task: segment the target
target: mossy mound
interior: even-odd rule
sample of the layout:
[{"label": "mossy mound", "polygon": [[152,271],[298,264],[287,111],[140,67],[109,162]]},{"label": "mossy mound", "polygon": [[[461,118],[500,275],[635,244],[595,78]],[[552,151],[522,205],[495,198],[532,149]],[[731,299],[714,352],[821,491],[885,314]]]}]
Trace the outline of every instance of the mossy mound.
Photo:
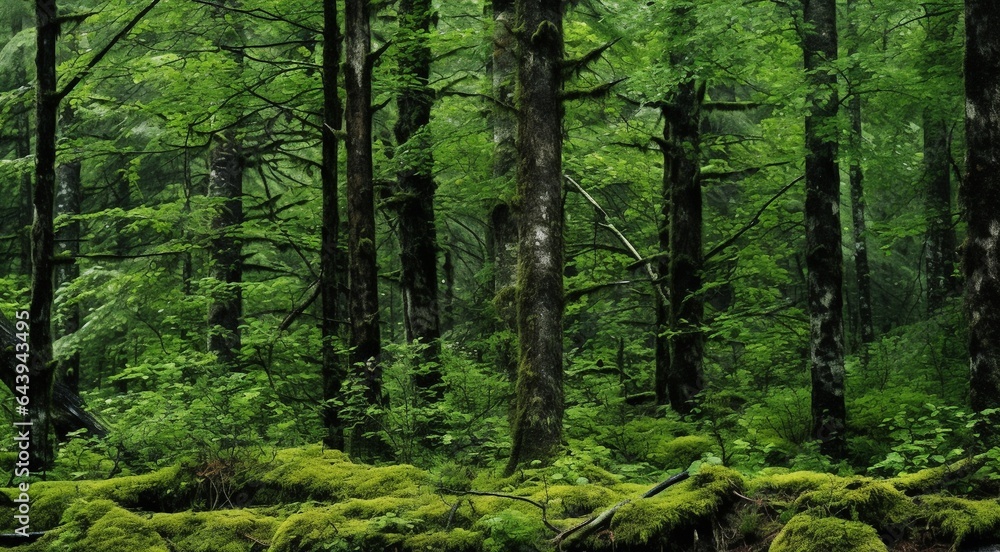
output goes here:
[{"label": "mossy mound", "polygon": [[174,550],[182,550],[186,552],[243,552],[270,541],[281,522],[276,518],[261,514],[249,509],[200,512],[162,513],[154,514],[150,521],[150,526],[171,543]]},{"label": "mossy mound", "polygon": [[930,525],[938,528],[946,536],[952,539],[956,546],[966,541],[992,538],[996,539],[1000,532],[1000,503],[996,500],[987,500],[977,501],[959,498],[930,495],[921,499],[920,504]]},{"label": "mossy mound", "polygon": [[58,530],[49,533],[30,548],[38,550],[57,550],[69,552],[90,552],[98,550],[105,552],[166,552],[170,550],[167,543],[153,528],[147,519],[118,506],[115,502],[105,499],[82,499],[76,501],[66,511]]},{"label": "mossy mound", "polygon": [[712,519],[733,496],[733,492],[741,491],[744,485],[743,478],[735,471],[719,466],[703,466],[700,472],[688,480],[669,488],[661,494],[648,499],[639,499],[621,508],[615,516],[611,526],[616,542],[631,546],[644,546],[667,541],[679,530],[697,526]]},{"label": "mossy mound", "polygon": [[878,527],[885,523],[897,523],[911,516],[915,511],[910,499],[886,481],[878,481],[865,477],[835,478],[813,490],[805,492],[794,502],[794,506],[801,510],[818,510],[843,519],[860,521]]},{"label": "mossy mound", "polygon": [[833,517],[819,518],[806,514],[798,514],[789,521],[771,544],[768,552],[887,552],[887,547],[880,539],[875,529],[861,522],[849,521]]},{"label": "mossy mound", "polygon": [[662,469],[684,469],[710,451],[715,447],[713,440],[703,435],[686,435],[671,440],[663,444],[647,458],[650,462]]},{"label": "mossy mound", "polygon": [[265,463],[251,473],[244,486],[255,488],[254,503],[267,503],[312,500],[345,500],[351,498],[374,498],[382,496],[413,497],[421,493],[421,487],[429,487],[432,479],[427,472],[406,464],[379,467],[353,463],[343,452],[312,446],[278,451],[273,460]]}]

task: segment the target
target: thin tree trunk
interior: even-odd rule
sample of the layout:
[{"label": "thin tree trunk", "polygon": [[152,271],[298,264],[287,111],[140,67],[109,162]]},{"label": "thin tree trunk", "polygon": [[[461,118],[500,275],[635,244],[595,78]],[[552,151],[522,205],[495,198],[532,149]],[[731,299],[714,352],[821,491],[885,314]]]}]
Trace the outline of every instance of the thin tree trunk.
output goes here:
[{"label": "thin tree trunk", "polygon": [[[968,233],[964,251],[965,297],[969,328],[971,406],[977,412],[1000,408],[1000,211],[996,210],[1000,202],[1000,126],[1000,5],[990,0],[965,0],[966,50],[965,64],[967,173],[960,195],[968,223]],[[978,428],[984,437],[984,449],[996,443],[1000,415],[993,414],[984,418]]]},{"label": "thin tree trunk", "polygon": [[[493,103],[492,108],[493,140],[494,144],[492,174],[494,179],[505,184],[511,182],[517,159],[516,135],[517,118],[514,106],[514,83],[517,64],[516,39],[512,30],[514,26],[514,8],[512,0],[492,0],[494,26],[492,58],[491,62]],[[517,371],[516,335],[517,331],[515,293],[516,286],[517,224],[514,212],[507,202],[503,201],[494,207],[490,215],[490,242],[492,251],[494,290],[494,303],[500,322],[500,330],[506,337],[498,343],[497,366],[499,372],[507,375],[511,382],[515,382]]]},{"label": "thin tree trunk", "polygon": [[[80,215],[82,198],[81,185],[81,163],[78,159],[60,164],[57,168],[56,215]],[[76,257],[80,252],[80,223],[75,221],[67,224],[57,231],[55,236],[57,253],[63,257]],[[79,393],[80,367],[80,356],[78,351],[59,361],[56,370],[56,376],[73,393]],[[66,308],[68,312],[63,313],[62,320],[57,329],[56,338],[72,335],[80,328],[80,313],[77,304]],[[67,284],[79,276],[79,268],[75,259],[65,260],[56,268],[55,288]],[[73,120],[72,109],[65,109],[63,119],[64,127]]]},{"label": "thin tree trunk", "polygon": [[321,269],[320,289],[322,314],[321,326],[323,359],[322,372],[324,405],[321,413],[325,429],[324,446],[344,451],[344,430],[339,408],[332,402],[339,398],[345,372],[340,353],[341,346],[339,339],[341,331],[338,274],[340,270],[339,237],[338,167],[339,141],[335,131],[340,130],[342,117],[338,88],[338,77],[340,53],[340,36],[336,0],[324,0],[323,61],[323,88],[324,92],[322,142],[322,228],[320,257]]},{"label": "thin tree trunk", "polygon": [[[350,341],[350,361],[358,380],[364,388],[365,403],[370,406],[384,406],[387,402],[382,389],[380,360],[381,348],[379,318],[372,151],[370,36],[370,2],[366,0],[347,0],[345,4],[345,62],[347,180],[349,272],[351,290],[349,304],[351,330]],[[370,433],[378,430],[378,421],[364,414],[354,425],[348,446],[351,455],[363,460],[385,457],[385,446],[379,437]]]},{"label": "thin tree trunk", "polygon": [[[700,88],[693,79],[682,82],[668,103],[664,134],[664,140],[669,154],[669,164],[664,166],[669,180],[670,240],[669,270],[668,281],[670,288],[668,296],[671,300],[669,320],[672,336],[670,340],[670,368],[667,379],[667,390],[672,409],[682,414],[690,413],[696,395],[705,387],[702,369],[704,350],[704,334],[701,327],[704,310],[704,296],[700,293],[702,264],[702,195],[700,179],[699,147],[700,137]],[[678,66],[679,58],[673,62]]]},{"label": "thin tree trunk", "polygon": [[806,200],[805,204],[807,291],[810,316],[810,361],[812,385],[813,436],[820,441],[821,452],[834,458],[842,458],[845,453],[844,351],[842,309],[842,266],[840,206],[840,181],[836,158],[836,138],[831,134],[837,115],[836,75],[829,70],[829,64],[837,59],[836,1],[832,0],[805,0],[804,5],[805,30],[803,44],[807,81],[811,87],[808,112],[805,123],[806,143]]},{"label": "thin tree trunk", "polygon": [[[852,208],[854,255],[855,277],[858,290],[858,327],[863,359],[867,359],[867,345],[873,341],[875,336],[871,292],[871,278],[866,239],[866,230],[863,170],[861,165],[863,144],[862,123],[862,106],[858,88],[864,76],[861,68],[853,68],[852,73],[851,85],[853,89],[847,106],[850,125],[850,150],[849,179]],[[849,0],[847,5],[849,46],[848,51],[849,55],[856,54],[860,39],[857,29],[856,0]]]},{"label": "thin tree trunk", "polygon": [[[21,274],[31,276],[31,237],[30,228],[32,224],[32,179],[29,171],[23,171],[20,176],[18,197],[20,204],[20,210],[17,220],[17,232],[19,247],[19,269]],[[27,159],[31,153],[31,132],[28,107],[24,108],[14,115],[15,143],[15,155],[17,159]],[[14,71],[13,78],[15,86],[23,86],[29,83],[23,63],[19,61],[26,53],[26,48],[21,46],[18,53],[14,55]],[[22,17],[16,13],[12,16],[12,37],[20,33],[23,27]]]},{"label": "thin tree trunk", "polygon": [[423,345],[421,368],[414,376],[414,381],[424,398],[432,402],[440,400],[443,395],[441,375],[439,370],[441,329],[438,296],[437,247],[434,207],[436,184],[433,178],[433,159],[428,127],[434,95],[428,84],[431,61],[431,54],[427,38],[431,27],[432,9],[431,0],[401,0],[399,4],[400,37],[397,41],[399,52],[399,71],[404,84],[397,98],[398,118],[394,129],[400,166],[397,176],[398,233],[401,247],[401,291],[403,295],[406,336],[408,343],[418,342]]},{"label": "thin tree trunk", "polygon": [[669,385],[668,381],[671,376],[671,360],[670,356],[671,324],[670,288],[669,283],[671,241],[670,237],[671,187],[669,166],[671,162],[671,154],[668,144],[669,124],[665,123],[662,140],[657,140],[662,153],[664,170],[662,177],[660,195],[660,212],[657,235],[660,254],[656,261],[656,274],[660,275],[661,281],[652,283],[660,292],[655,293],[655,308],[656,312],[654,346],[654,389],[657,405],[666,405],[670,403]]},{"label": "thin tree trunk", "polygon": [[[957,241],[952,216],[952,194],[950,162],[948,119],[939,106],[940,102],[934,100],[934,105],[926,106],[923,112],[923,145],[926,191],[925,207],[928,220],[925,252],[927,275],[927,312],[932,313],[942,307],[947,299],[961,294],[961,282],[956,273],[957,257]],[[952,22],[949,15],[928,16],[925,21],[927,36],[925,44],[928,65],[935,63],[936,54],[942,51],[950,39]],[[933,80],[934,75],[927,71],[926,79]],[[925,10],[929,13],[934,10],[931,6],[925,5]]]},{"label": "thin tree trunk", "polygon": [[35,185],[33,194],[32,257],[31,299],[29,308],[30,326],[29,346],[30,350],[28,404],[31,423],[29,442],[31,456],[30,467],[33,472],[40,472],[52,464],[55,450],[50,436],[51,424],[50,413],[54,380],[51,319],[53,296],[54,258],[54,211],[57,116],[59,101],[56,91],[56,45],[59,29],[56,0],[36,0],[36,130],[35,153]]},{"label": "thin tree trunk", "polygon": [[208,320],[209,327],[208,350],[216,354],[219,362],[230,369],[238,369],[241,338],[239,326],[242,318],[242,277],[243,273],[242,244],[239,234],[243,219],[242,197],[243,193],[243,156],[240,145],[232,133],[228,132],[215,136],[211,152],[208,197],[222,199],[213,222],[213,236],[210,252],[212,263],[212,277],[224,284],[224,289],[214,297],[209,307]]},{"label": "thin tree trunk", "polygon": [[516,389],[516,407],[512,429],[513,445],[506,472],[511,474],[521,463],[550,458],[561,444],[563,410],[562,361],[563,267],[563,207],[561,161],[562,140],[560,91],[563,48],[562,25],[562,3],[558,0],[515,0],[515,11],[518,24],[518,148],[517,187],[520,204],[518,219],[519,237],[517,305],[520,356]]}]

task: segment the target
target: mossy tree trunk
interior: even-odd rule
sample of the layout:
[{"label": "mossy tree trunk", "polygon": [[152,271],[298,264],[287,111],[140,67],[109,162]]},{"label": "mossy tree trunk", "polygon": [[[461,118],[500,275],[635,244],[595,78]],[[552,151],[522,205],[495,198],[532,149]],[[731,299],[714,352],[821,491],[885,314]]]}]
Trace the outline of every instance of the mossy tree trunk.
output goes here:
[{"label": "mossy tree trunk", "polygon": [[210,159],[208,189],[208,197],[218,199],[220,203],[212,223],[213,235],[210,248],[211,266],[211,276],[221,284],[222,289],[213,298],[208,310],[208,350],[216,355],[220,364],[230,370],[238,369],[241,344],[240,325],[242,317],[242,283],[243,273],[242,242],[239,234],[243,221],[243,169],[244,165],[242,147],[231,130],[214,135]]},{"label": "mossy tree trunk", "polygon": [[[969,340],[971,404],[975,411],[1000,408],[1000,211],[996,210],[1000,202],[1000,107],[1000,5],[991,0],[965,0],[966,40],[965,65],[967,172],[961,195],[968,225],[968,231],[964,254],[966,306],[969,323]],[[995,444],[1000,416],[995,414],[983,420],[979,428]]]},{"label": "mossy tree trunk", "polygon": [[[82,162],[76,158],[57,165],[56,215],[76,216],[80,214],[82,201],[81,180]],[[64,285],[79,277],[79,269],[75,258],[80,252],[80,222],[74,221],[62,226],[55,234],[55,250],[65,259],[57,266],[55,288]],[[80,355],[78,351],[59,361],[56,370],[56,377],[60,380],[74,393],[79,393]],[[56,330],[59,337],[71,335],[80,328],[80,312],[77,304],[63,308],[61,320]],[[70,125],[73,119],[73,112],[71,108],[63,109],[62,124],[64,128]]]},{"label": "mossy tree trunk", "polygon": [[[850,126],[849,139],[850,152],[849,159],[849,185],[852,204],[852,234],[854,246],[853,257],[857,290],[858,336],[862,350],[861,357],[867,359],[867,345],[875,339],[873,310],[871,275],[866,238],[864,179],[864,172],[861,164],[863,147],[862,118],[862,103],[860,93],[860,84],[865,78],[864,71],[859,67],[851,67],[850,72],[850,96],[847,105]],[[847,4],[848,32],[848,55],[852,56],[857,53],[860,42],[857,17],[857,0],[849,0]]]},{"label": "mossy tree trunk", "polygon": [[342,114],[338,90],[338,79],[340,52],[340,36],[336,0],[324,0],[323,59],[323,90],[324,94],[322,139],[322,216],[320,262],[321,266],[320,289],[322,316],[321,325],[322,341],[323,421],[325,429],[324,445],[339,450],[345,449],[343,423],[340,418],[340,408],[333,404],[334,400],[339,399],[345,372],[339,339],[341,332],[341,313],[339,297],[339,276],[342,262],[339,250],[339,221],[338,174],[339,140],[335,132],[341,129]]},{"label": "mossy tree trunk", "polygon": [[433,10],[430,0],[400,0],[398,16],[400,26],[396,41],[399,51],[398,64],[402,87],[397,98],[398,117],[394,130],[397,147],[395,158],[399,164],[397,175],[397,191],[394,203],[398,214],[397,225],[401,251],[401,272],[400,283],[404,309],[407,342],[423,344],[420,371],[414,375],[414,382],[424,399],[432,402],[442,399],[443,391],[440,369],[441,333],[438,295],[437,242],[434,207],[436,183],[433,177],[432,147],[428,126],[435,93],[428,84],[431,64],[431,53],[428,41],[432,23]]},{"label": "mossy tree trunk", "polygon": [[[688,414],[694,405],[695,396],[704,388],[703,370],[704,336],[702,329],[704,298],[700,292],[703,254],[702,247],[703,214],[700,175],[700,106],[704,88],[692,76],[681,82],[663,107],[665,123],[663,139],[667,162],[664,167],[664,201],[669,207],[669,271],[667,280],[669,287],[670,364],[666,384],[671,407],[680,414]],[[675,9],[681,35],[686,36],[693,32],[692,6]],[[691,63],[682,54],[671,53],[671,65],[679,70]]]},{"label": "mossy tree trunk", "polygon": [[518,315],[519,360],[515,411],[512,430],[513,444],[506,472],[512,473],[520,463],[548,459],[561,444],[563,410],[562,363],[563,265],[563,206],[561,160],[562,147],[561,64],[563,55],[562,4],[559,0],[518,0],[514,3],[519,51],[517,99],[518,111],[517,139],[518,159],[517,173],[519,246],[517,299]]},{"label": "mossy tree trunk", "polygon": [[[345,4],[345,61],[347,185],[347,205],[349,262],[350,362],[357,380],[362,386],[366,406],[383,406],[387,403],[382,389],[381,346],[379,316],[372,152],[372,135],[370,33],[370,2],[366,0],[347,0]],[[377,420],[366,414],[359,414],[359,419],[353,421],[348,449],[355,458],[367,460],[385,457],[386,449],[380,438],[372,433],[378,430]]]},{"label": "mossy tree trunk", "polygon": [[[948,298],[957,296],[961,290],[961,283],[955,271],[957,260],[957,241],[952,216],[952,194],[949,143],[948,114],[943,112],[940,98],[934,97],[923,111],[923,145],[926,194],[925,203],[926,215],[928,220],[925,253],[927,276],[927,306],[929,314],[940,309]],[[925,79],[934,80],[933,68],[938,57],[942,56],[951,36],[953,25],[951,12],[941,15],[934,15],[932,6],[924,5],[928,17],[924,20],[927,36],[926,43]]]},{"label": "mossy tree trunk", "polygon": [[[492,58],[491,62],[493,103],[492,116],[494,149],[492,163],[492,177],[498,181],[505,183],[511,180],[517,158],[516,139],[517,119],[514,104],[514,81],[517,62],[515,39],[512,29],[514,25],[514,9],[512,0],[492,0],[492,6],[494,25]],[[516,306],[514,300],[516,280],[517,220],[508,202],[502,200],[490,213],[490,230],[489,234],[493,265],[494,303],[500,322],[499,330],[510,336],[516,335]],[[504,339],[498,344],[497,357],[497,367],[499,372],[507,375],[512,382],[516,380],[517,364],[516,339]]]},{"label": "mossy tree trunk", "polygon": [[838,107],[836,74],[829,67],[837,58],[836,0],[804,0],[804,27],[802,40],[807,81],[810,87],[808,109],[805,122],[806,158],[805,163],[806,197],[805,206],[807,291],[810,319],[810,365],[812,385],[812,434],[820,443],[821,452],[834,458],[842,458],[845,453],[844,353],[842,307],[842,243],[840,213],[840,178],[836,159],[837,142],[834,134]]},{"label": "mossy tree trunk", "polygon": [[35,141],[35,184],[33,192],[32,259],[31,296],[29,309],[30,325],[29,347],[30,353],[29,370],[30,384],[27,394],[31,425],[29,438],[32,471],[40,471],[48,467],[54,459],[54,446],[50,437],[51,423],[50,414],[55,366],[53,362],[52,321],[54,266],[54,204],[56,185],[56,140],[58,107],[60,102],[56,89],[56,44],[59,31],[56,0],[36,0],[36,118]]}]

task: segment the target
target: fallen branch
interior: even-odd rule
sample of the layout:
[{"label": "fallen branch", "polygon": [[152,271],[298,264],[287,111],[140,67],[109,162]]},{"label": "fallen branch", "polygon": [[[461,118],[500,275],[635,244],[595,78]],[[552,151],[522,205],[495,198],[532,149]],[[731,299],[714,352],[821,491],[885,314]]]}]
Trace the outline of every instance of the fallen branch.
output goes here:
[{"label": "fallen branch", "polygon": [[458,495],[489,496],[501,498],[505,498],[525,502],[539,508],[542,513],[542,520],[546,527],[559,534],[560,529],[552,525],[547,519],[547,510],[546,505],[525,497],[500,493],[477,491],[463,491],[444,488],[438,490],[451,494]]},{"label": "fallen branch", "polygon": [[[551,542],[558,546],[575,534],[577,539],[582,539],[597,531],[603,527],[610,524],[611,519],[620,508],[632,502],[629,498],[596,515],[587,520],[558,534]],[[653,487],[641,496],[641,499],[651,498],[671,486],[688,478],[690,474],[686,471],[682,471]]]}]

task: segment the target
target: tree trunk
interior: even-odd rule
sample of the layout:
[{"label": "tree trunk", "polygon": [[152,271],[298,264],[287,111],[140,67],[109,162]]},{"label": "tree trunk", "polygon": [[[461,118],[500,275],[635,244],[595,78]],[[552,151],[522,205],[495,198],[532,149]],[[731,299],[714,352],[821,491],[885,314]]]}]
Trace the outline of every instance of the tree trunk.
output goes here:
[{"label": "tree trunk", "polygon": [[336,0],[324,0],[323,61],[323,89],[324,93],[322,141],[322,219],[320,260],[321,268],[320,288],[322,315],[321,327],[322,337],[323,422],[325,428],[324,445],[337,450],[345,450],[344,431],[338,408],[332,401],[339,399],[345,372],[340,353],[341,345],[339,340],[341,327],[338,276],[340,271],[338,177],[339,140],[335,132],[341,128],[341,109],[338,91],[338,77],[340,53],[339,27]]},{"label": "tree trunk", "polygon": [[[863,144],[862,123],[862,109],[859,85],[864,76],[863,72],[859,67],[851,69],[851,85],[853,89],[847,106],[850,125],[850,150],[849,179],[852,208],[855,279],[858,290],[858,331],[862,352],[861,357],[867,360],[867,345],[874,340],[874,325],[871,293],[871,278],[866,239],[865,202],[864,193],[863,170],[861,165]],[[856,53],[860,39],[857,28],[856,0],[848,0],[848,16],[849,56]]]},{"label": "tree trunk", "polygon": [[35,183],[33,198],[31,301],[29,309],[30,325],[29,348],[30,352],[28,402],[31,423],[29,440],[31,457],[30,470],[36,472],[46,469],[54,459],[54,445],[50,438],[51,422],[50,416],[54,375],[51,322],[54,268],[54,211],[57,116],[59,101],[56,90],[56,43],[59,31],[56,0],[36,0],[36,110]]},{"label": "tree trunk", "polygon": [[[492,88],[493,99],[492,116],[494,149],[492,163],[492,177],[505,186],[511,181],[517,158],[516,136],[517,118],[514,103],[514,81],[517,64],[516,39],[512,30],[514,26],[514,8],[512,0],[492,0],[493,15]],[[517,331],[515,293],[516,286],[517,222],[512,209],[506,201],[501,201],[490,213],[490,242],[492,252],[494,291],[494,305],[500,321],[499,330],[505,337],[498,343],[497,366],[499,372],[507,375],[511,382],[516,382],[517,367],[516,338]]]},{"label": "tree trunk", "polygon": [[398,117],[394,130],[397,147],[395,158],[398,162],[396,206],[398,214],[398,232],[401,249],[401,284],[407,341],[421,343],[424,347],[421,357],[421,368],[414,376],[414,382],[424,398],[432,402],[440,400],[443,395],[441,375],[439,370],[441,329],[438,297],[437,244],[434,208],[435,182],[433,178],[433,159],[428,127],[434,95],[428,84],[431,56],[428,40],[433,10],[430,0],[401,0],[399,4],[399,71],[403,86],[397,98]]},{"label": "tree trunk", "polygon": [[[346,57],[345,72],[347,151],[348,238],[350,291],[349,308],[351,329],[350,340],[350,361],[358,380],[364,388],[364,399],[367,406],[383,406],[387,403],[382,390],[380,361],[381,349],[379,317],[372,152],[370,37],[370,0],[347,0],[345,4],[345,37]],[[367,460],[384,457],[387,451],[379,436],[369,434],[378,430],[378,421],[364,414],[354,425],[348,446],[351,455],[358,459]]]},{"label": "tree trunk", "polygon": [[[1000,5],[990,0],[965,0],[966,50],[965,64],[967,173],[960,195],[968,223],[968,232],[964,254],[964,266],[967,316],[969,320],[969,338],[971,405],[976,412],[1000,408],[1000,214],[996,207],[1000,202],[1000,105]],[[999,415],[993,414],[982,421],[978,428],[984,435],[986,444],[997,439]]]},{"label": "tree trunk", "polygon": [[[923,111],[923,144],[926,192],[925,207],[928,220],[925,252],[927,275],[927,305],[929,314],[942,307],[946,299],[961,294],[961,282],[956,273],[957,255],[957,241],[952,216],[952,197],[948,121],[950,117],[943,113],[939,99],[934,97]],[[950,41],[953,21],[950,15],[930,15],[935,7],[925,4],[924,9],[929,14],[925,21],[927,36],[924,49],[926,53],[925,67],[933,67]],[[933,71],[925,70],[925,78],[932,82],[936,79]]]},{"label": "tree trunk", "polygon": [[844,351],[842,311],[842,266],[840,206],[840,181],[836,158],[836,139],[831,130],[836,128],[837,106],[836,75],[828,67],[837,57],[836,1],[832,0],[805,0],[804,5],[805,27],[803,45],[807,81],[810,86],[809,110],[805,122],[806,144],[806,200],[805,205],[807,289],[810,318],[810,360],[812,387],[813,436],[820,441],[821,452],[834,458],[842,458],[845,453]]},{"label": "tree trunk", "polygon": [[[700,292],[702,264],[702,199],[699,152],[700,132],[700,88],[692,78],[681,83],[665,109],[664,141],[669,154],[664,176],[669,180],[670,237],[669,273],[668,277],[670,305],[669,323],[672,336],[670,340],[670,367],[666,383],[671,407],[680,414],[689,414],[695,397],[704,387],[702,368],[704,349],[704,334],[701,327],[704,310],[704,299]],[[680,56],[672,56],[674,65],[680,67]]]},{"label": "tree trunk", "polygon": [[[20,273],[27,276],[31,276],[31,237],[30,228],[32,224],[32,180],[30,171],[22,171],[19,180],[19,195],[20,210],[17,220],[17,231],[19,250],[18,260]],[[27,106],[14,114],[15,144],[14,144],[16,159],[27,159],[31,154],[31,134],[29,110]],[[14,66],[13,83],[17,86],[25,86],[29,83],[23,62],[15,61]],[[23,27],[22,17],[16,13],[12,16],[12,37],[21,32]],[[26,53],[23,45],[14,56],[13,60],[20,60]]]},{"label": "tree trunk", "polygon": [[563,49],[562,26],[562,3],[557,0],[515,0],[515,11],[519,29],[517,36],[519,46],[518,67],[517,187],[519,200],[518,228],[519,234],[517,307],[520,356],[516,389],[516,406],[512,429],[513,445],[506,471],[511,474],[520,463],[550,458],[561,444],[563,408],[562,369],[563,251],[563,208],[561,158],[562,142],[560,90]]},{"label": "tree trunk", "polygon": [[[81,163],[78,159],[60,164],[57,168],[56,215],[80,215],[82,201],[81,182]],[[57,266],[55,288],[67,284],[79,276],[79,268],[74,257],[80,253],[80,223],[75,221],[62,227],[55,235],[56,249],[61,257],[73,257],[72,260],[65,259]],[[56,370],[56,377],[66,385],[68,389],[74,393],[79,393],[80,365],[80,356],[78,351],[59,361]],[[75,304],[65,308],[67,312],[62,313],[61,322],[58,326],[56,338],[72,335],[80,328],[80,308]],[[73,114],[71,109],[65,109],[63,121],[64,127],[72,120]]]},{"label": "tree trunk", "polygon": [[212,277],[224,284],[223,289],[215,295],[209,307],[208,320],[209,329],[208,350],[216,354],[220,364],[231,370],[238,369],[241,340],[239,325],[242,317],[242,280],[243,268],[241,239],[239,235],[243,219],[242,197],[243,191],[243,159],[240,145],[231,131],[213,137],[213,146],[210,157],[208,197],[222,199],[212,223],[214,235],[211,244]]}]

